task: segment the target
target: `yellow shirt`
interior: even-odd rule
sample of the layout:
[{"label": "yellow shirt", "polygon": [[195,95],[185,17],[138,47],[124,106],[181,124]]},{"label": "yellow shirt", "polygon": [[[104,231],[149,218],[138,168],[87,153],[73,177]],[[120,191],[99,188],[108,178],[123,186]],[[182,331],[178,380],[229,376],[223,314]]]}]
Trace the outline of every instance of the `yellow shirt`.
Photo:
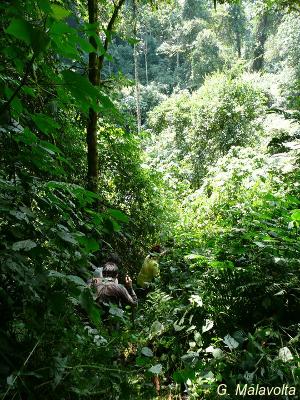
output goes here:
[{"label": "yellow shirt", "polygon": [[137,284],[142,287],[147,287],[154,277],[159,275],[159,265],[157,260],[148,255],[145,259],[142,267],[137,277]]}]

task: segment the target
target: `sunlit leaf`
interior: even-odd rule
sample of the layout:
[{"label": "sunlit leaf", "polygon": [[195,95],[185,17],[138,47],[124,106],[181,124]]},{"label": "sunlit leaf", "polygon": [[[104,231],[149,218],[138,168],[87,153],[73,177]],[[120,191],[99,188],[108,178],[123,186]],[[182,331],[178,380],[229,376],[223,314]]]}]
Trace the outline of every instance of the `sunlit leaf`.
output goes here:
[{"label": "sunlit leaf", "polygon": [[225,336],[223,340],[225,344],[229,347],[230,350],[232,350],[238,347],[239,345],[239,344],[233,337],[228,334],[228,335]]},{"label": "sunlit leaf", "polygon": [[29,240],[24,240],[13,243],[12,248],[12,250],[16,251],[25,250],[23,251],[28,251],[36,247],[37,245],[34,241],[27,239]]},{"label": "sunlit leaf", "polygon": [[153,357],[153,353],[151,349],[148,347],[143,347],[141,350],[141,354],[142,354],[147,357]]},{"label": "sunlit leaf", "polygon": [[72,12],[68,10],[61,6],[57,4],[51,4],[51,7],[52,15],[56,20],[60,20],[64,19],[70,15],[71,13]]},{"label": "sunlit leaf", "polygon": [[148,369],[148,371],[152,373],[153,374],[160,374],[162,371],[162,364],[157,364]]},{"label": "sunlit leaf", "polygon": [[205,323],[202,327],[202,331],[203,333],[208,331],[212,329],[214,325],[214,321],[210,320],[211,319],[207,319],[206,318]]}]

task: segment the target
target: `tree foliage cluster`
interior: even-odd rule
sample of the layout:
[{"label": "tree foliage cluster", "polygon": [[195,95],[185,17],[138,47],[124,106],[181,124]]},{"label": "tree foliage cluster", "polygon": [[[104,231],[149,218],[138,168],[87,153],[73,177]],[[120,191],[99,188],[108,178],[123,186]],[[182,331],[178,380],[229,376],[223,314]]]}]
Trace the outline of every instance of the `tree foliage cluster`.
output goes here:
[{"label": "tree foliage cluster", "polygon": [[[139,143],[126,127],[121,114],[110,99],[105,85],[95,87],[89,82],[86,72],[88,67],[87,54],[94,50],[88,39],[92,35],[98,42],[98,54],[110,57],[104,50],[98,34],[100,24],[88,24],[86,5],[82,2],[64,4],[54,1],[20,1],[2,2],[0,6],[1,30],[1,173],[1,289],[0,295],[1,319],[0,345],[1,359],[1,397],[6,398],[80,398],[111,392],[111,398],[117,398],[121,389],[111,390],[127,373],[110,366],[119,349],[111,346],[101,333],[109,335],[101,323],[101,314],[85,281],[109,254],[116,250],[124,253],[123,266],[132,271],[146,244],[155,239],[163,201],[159,200],[159,181],[154,172],[142,167],[143,157]],[[102,185],[97,194],[86,189],[87,171],[85,129],[91,108],[101,115],[99,130],[99,168]],[[110,15],[111,3],[101,5],[106,13]],[[125,338],[112,339],[122,344],[127,343]],[[104,25],[107,15],[102,15]]]},{"label": "tree foliage cluster", "polygon": [[[226,383],[230,399],[237,384],[258,384],[266,386],[299,386],[300,377],[299,358],[299,234],[300,214],[299,185],[299,54],[300,19],[297,1],[268,0],[221,2],[193,0],[166,2],[103,2],[14,0],[0,3],[0,122],[1,145],[0,198],[1,277],[0,298],[0,392],[3,399],[169,399],[182,397],[184,390],[190,399],[216,399],[217,385]],[[159,241],[167,248],[167,254],[160,260],[161,276],[142,297],[137,311],[110,306],[108,318],[97,305],[94,293],[85,282],[112,252],[120,256],[121,280],[127,271],[136,277],[148,247]],[[92,122],[94,131],[94,165],[90,161],[86,132]],[[92,182],[91,165],[98,173],[96,182]],[[98,19],[91,23],[91,13]],[[91,65],[96,73],[92,80]]]}]

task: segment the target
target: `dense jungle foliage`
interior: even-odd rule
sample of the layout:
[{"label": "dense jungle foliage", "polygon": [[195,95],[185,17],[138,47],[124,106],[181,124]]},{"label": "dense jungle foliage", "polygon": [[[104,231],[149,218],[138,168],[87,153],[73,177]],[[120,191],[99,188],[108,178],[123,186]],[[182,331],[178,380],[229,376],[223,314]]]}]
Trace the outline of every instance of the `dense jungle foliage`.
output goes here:
[{"label": "dense jungle foliage", "polygon": [[[0,182],[0,263],[0,394],[2,400],[149,399],[208,399],[263,398],[298,399],[300,395],[300,243],[299,239],[300,219],[300,9],[298,0],[260,0],[224,1],[202,0],[101,0],[2,0],[0,4],[0,135],[1,157]],[[86,281],[112,254],[117,255],[121,283],[128,272],[140,300],[137,309],[111,307],[107,318]],[[151,247],[159,243],[166,250],[159,260],[160,274],[145,293],[137,288],[136,277]],[[279,388],[280,392],[267,394],[267,389]],[[244,392],[236,395],[237,384]]]}]

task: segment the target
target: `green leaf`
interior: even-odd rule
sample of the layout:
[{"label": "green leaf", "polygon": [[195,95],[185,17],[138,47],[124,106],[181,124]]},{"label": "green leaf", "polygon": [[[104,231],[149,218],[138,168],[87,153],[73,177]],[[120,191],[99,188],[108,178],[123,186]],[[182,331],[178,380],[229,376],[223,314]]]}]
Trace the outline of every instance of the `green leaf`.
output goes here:
[{"label": "green leaf", "polygon": [[254,241],[254,245],[255,243],[259,248],[263,248],[266,247],[265,243],[258,241]]},{"label": "green leaf", "polygon": [[109,312],[110,314],[118,317],[123,319],[124,315],[124,310],[123,310],[116,305],[114,304],[113,303],[109,309]]},{"label": "green leaf", "polygon": [[56,4],[52,4],[51,6],[52,16],[57,20],[62,20],[68,17],[71,13],[70,11],[61,6]]},{"label": "green leaf", "polygon": [[6,381],[8,386],[13,386],[13,385],[15,381],[15,376],[13,375],[11,375],[7,377]]},{"label": "green leaf", "polygon": [[74,237],[71,233],[63,231],[58,231],[57,234],[60,238],[67,242],[71,243],[72,244],[78,244],[77,239],[76,241]]},{"label": "green leaf", "polygon": [[8,27],[5,31],[9,34],[22,41],[29,45],[32,43],[33,32],[33,28],[26,20],[22,19],[13,19],[10,23]]},{"label": "green leaf", "polygon": [[195,375],[195,371],[191,370],[180,370],[173,373],[173,378],[175,382],[179,383],[183,383],[187,381],[189,379],[194,379]]},{"label": "green leaf", "polygon": [[93,238],[89,238],[85,236],[78,236],[77,239],[80,244],[84,246],[86,252],[88,253],[92,252],[91,253],[99,250],[99,244],[97,240]]},{"label": "green leaf", "polygon": [[95,111],[100,111],[101,109],[97,103],[99,92],[96,87],[93,86],[86,77],[80,75],[70,70],[66,70],[62,72],[63,78],[67,88],[75,99],[80,107],[87,112],[91,106]]},{"label": "green leaf", "polygon": [[77,41],[80,47],[83,51],[88,53],[93,52],[95,52],[95,50],[93,46],[85,39],[78,36],[78,37]]},{"label": "green leaf", "polygon": [[196,254],[188,254],[190,255],[186,255],[185,254],[184,259],[187,260],[202,259],[203,257],[202,255]]},{"label": "green leaf", "polygon": [[54,277],[62,279],[66,278],[66,275],[54,270],[50,270],[48,276],[50,277]]},{"label": "green leaf", "polygon": [[135,363],[138,366],[148,366],[150,361],[148,358],[142,357],[137,357]]},{"label": "green leaf", "polygon": [[79,59],[80,55],[77,48],[78,44],[78,39],[79,37],[77,31],[66,23],[62,21],[55,21],[50,28],[49,35],[53,43],[53,46],[57,52],[57,53],[66,58]]},{"label": "green leaf", "polygon": [[148,369],[148,371],[152,373],[153,374],[160,374],[162,371],[162,366],[161,364],[157,364]]},{"label": "green leaf", "polygon": [[61,151],[58,147],[51,143],[46,141],[40,141],[39,146],[45,150],[50,154],[52,155],[61,153]]},{"label": "green leaf", "polygon": [[211,267],[223,270],[224,269],[230,269],[234,268],[234,265],[232,261],[213,261],[209,262],[209,264]]},{"label": "green leaf", "polygon": [[50,117],[42,113],[39,113],[32,115],[32,119],[38,128],[39,129],[44,133],[47,134],[47,135],[52,133],[59,128],[60,128],[60,125]]},{"label": "green leaf", "polygon": [[88,314],[90,318],[95,324],[99,323],[100,319],[100,313],[99,309],[95,307],[93,299],[89,291],[87,290],[82,290],[79,297],[79,303]]},{"label": "green leaf", "polygon": [[20,241],[13,243],[12,248],[12,250],[17,251],[22,250],[27,251],[31,250],[31,249],[36,247],[37,245],[34,241],[30,240],[22,240],[24,241]]},{"label": "green leaf", "polygon": [[36,94],[34,89],[28,86],[24,85],[23,87],[22,85],[22,91],[26,94],[33,97],[36,97]]},{"label": "green leaf", "polygon": [[35,53],[39,53],[47,49],[50,43],[50,39],[48,35],[43,31],[39,29],[35,29],[33,30],[32,39],[32,47],[35,52]]},{"label": "green leaf", "polygon": [[16,135],[13,137],[16,142],[22,142],[22,143],[30,145],[37,142],[38,140],[37,136],[26,127],[23,132],[22,132],[18,135]]},{"label": "green leaf", "polygon": [[98,93],[98,96],[101,104],[104,109],[107,109],[112,111],[116,111],[114,104],[112,102],[108,96],[102,93]]},{"label": "green leaf", "polygon": [[19,220],[26,220],[24,221],[29,222],[28,218],[26,214],[20,211],[15,210],[11,210],[10,209],[9,214],[12,215]]},{"label": "green leaf", "polygon": [[121,227],[116,221],[112,220],[111,222],[113,227],[113,231],[115,232],[119,232],[121,231]]},{"label": "green leaf", "polygon": [[85,281],[81,278],[75,275],[67,275],[67,279],[72,282],[76,284],[77,286],[86,288],[87,286]]},{"label": "green leaf", "polygon": [[142,354],[147,357],[153,357],[153,353],[151,349],[148,347],[143,347],[141,350],[141,354]]},{"label": "green leaf", "polygon": [[239,344],[233,337],[232,338],[229,334],[225,336],[223,340],[226,345],[228,346],[230,350],[232,350],[238,347],[239,345]]},{"label": "green leaf", "polygon": [[300,221],[300,209],[295,209],[297,210],[293,210],[291,217],[292,220],[295,221]]},{"label": "green leaf", "polygon": [[108,208],[107,213],[117,220],[123,222],[128,222],[128,217],[124,213],[119,210],[115,209],[109,209]]},{"label": "green leaf", "polygon": [[184,363],[189,363],[194,360],[199,358],[199,354],[198,353],[193,351],[190,351],[181,357],[182,361],[186,362]]},{"label": "green leaf", "polygon": [[223,351],[219,348],[215,348],[214,346],[210,346],[205,349],[206,354],[207,353],[211,353],[212,354],[214,358],[222,358],[223,356]]}]

